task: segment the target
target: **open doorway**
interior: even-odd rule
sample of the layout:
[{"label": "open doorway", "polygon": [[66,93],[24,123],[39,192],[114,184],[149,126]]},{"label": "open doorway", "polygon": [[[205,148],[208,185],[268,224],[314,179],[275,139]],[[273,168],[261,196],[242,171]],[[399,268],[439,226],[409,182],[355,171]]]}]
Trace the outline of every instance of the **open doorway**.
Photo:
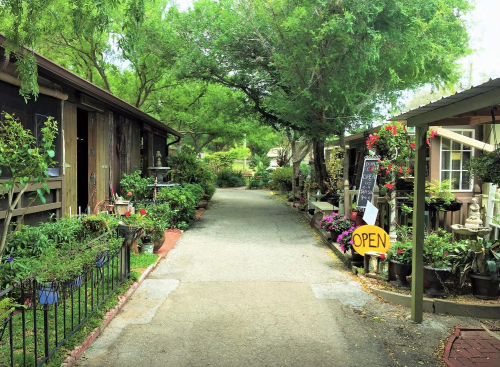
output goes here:
[{"label": "open doorway", "polygon": [[88,185],[88,157],[89,153],[88,130],[88,112],[79,108],[77,110],[77,178],[76,182],[77,188],[77,204],[78,208],[81,208],[82,213],[86,211],[89,202]]}]

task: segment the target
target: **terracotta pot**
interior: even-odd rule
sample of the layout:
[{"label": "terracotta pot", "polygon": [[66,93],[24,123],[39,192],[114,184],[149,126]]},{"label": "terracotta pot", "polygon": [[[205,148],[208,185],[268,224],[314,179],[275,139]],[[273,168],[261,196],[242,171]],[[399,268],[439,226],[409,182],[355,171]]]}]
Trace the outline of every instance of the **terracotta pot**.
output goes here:
[{"label": "terracotta pot", "polygon": [[162,238],[154,243],[154,247],[153,251],[155,252],[159,250],[162,246],[165,240],[165,232],[164,235],[161,237]]},{"label": "terracotta pot", "polygon": [[485,300],[497,300],[498,296],[500,279],[492,280],[490,276],[484,275],[474,274],[470,274],[472,289],[474,297]]},{"label": "terracotta pot", "polygon": [[357,217],[357,212],[358,214],[357,210],[353,210],[350,215],[350,220],[354,222],[355,222]]},{"label": "terracotta pot", "polygon": [[444,290],[444,283],[451,275],[451,269],[437,269],[426,267],[424,267],[424,288],[426,288],[426,294],[430,297],[441,297],[445,295]]}]

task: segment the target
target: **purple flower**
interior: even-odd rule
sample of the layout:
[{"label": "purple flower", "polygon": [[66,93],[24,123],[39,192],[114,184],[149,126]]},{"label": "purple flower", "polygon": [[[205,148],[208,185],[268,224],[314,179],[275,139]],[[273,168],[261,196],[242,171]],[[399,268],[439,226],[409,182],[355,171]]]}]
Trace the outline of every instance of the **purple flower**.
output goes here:
[{"label": "purple flower", "polygon": [[344,247],[344,245],[342,244],[338,245],[340,246],[341,251],[345,252]]},{"label": "purple flower", "polygon": [[8,262],[12,262],[13,261],[13,257],[11,256],[9,256],[7,260]]},{"label": "purple flower", "polygon": [[353,244],[353,240],[350,240],[349,243],[350,244],[352,245]]},{"label": "purple flower", "polygon": [[342,218],[345,220],[348,218],[345,216]]}]

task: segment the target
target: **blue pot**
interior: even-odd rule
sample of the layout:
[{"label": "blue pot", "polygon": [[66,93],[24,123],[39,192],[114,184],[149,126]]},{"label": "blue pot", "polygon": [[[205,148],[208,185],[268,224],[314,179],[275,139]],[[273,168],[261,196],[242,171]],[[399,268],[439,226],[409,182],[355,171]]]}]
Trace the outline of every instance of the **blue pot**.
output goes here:
[{"label": "blue pot", "polygon": [[107,254],[102,254],[98,256],[96,260],[96,267],[99,268],[103,267],[107,261],[108,259]]},{"label": "blue pot", "polygon": [[82,275],[78,275],[74,280],[68,283],[67,287],[70,289],[76,289],[83,285],[83,280]]},{"label": "blue pot", "polygon": [[57,303],[58,299],[58,292],[56,287],[51,284],[53,283],[45,283],[38,291],[39,304],[49,305]]}]

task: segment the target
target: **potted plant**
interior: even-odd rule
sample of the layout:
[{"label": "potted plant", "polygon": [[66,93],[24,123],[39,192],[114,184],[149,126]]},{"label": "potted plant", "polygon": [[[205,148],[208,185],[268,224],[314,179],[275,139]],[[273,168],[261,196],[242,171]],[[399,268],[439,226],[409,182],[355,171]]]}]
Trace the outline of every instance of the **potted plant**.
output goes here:
[{"label": "potted plant", "polygon": [[351,224],[351,227],[343,232],[337,237],[336,241],[339,245],[340,249],[345,253],[350,250],[351,254],[351,260],[354,262],[360,262],[364,260],[363,256],[357,253],[352,246],[353,242],[352,238],[352,234],[358,227]]},{"label": "potted plant", "polygon": [[476,298],[488,300],[494,300],[498,299],[498,289],[500,281],[498,274],[500,267],[500,240],[494,240],[486,241],[482,237],[475,240],[464,240],[459,242],[454,253],[454,269],[461,274],[461,284],[464,285],[466,279],[469,278],[471,282],[473,294]]},{"label": "potted plant", "polygon": [[424,240],[423,246],[424,274],[424,287],[427,289],[426,294],[431,297],[440,297],[444,295],[444,282],[452,275],[452,257],[449,255],[453,253],[454,247],[451,234],[443,230],[439,230],[428,235]]},{"label": "potted plant", "polygon": [[387,255],[387,259],[390,260],[391,266],[398,279],[394,284],[397,288],[409,289],[410,285],[407,280],[407,276],[411,275],[412,269],[412,227],[402,226],[397,232],[398,236],[398,240],[392,245]]},{"label": "potted plant", "polygon": [[319,222],[319,226],[324,229],[330,232],[332,241],[336,241],[340,234],[350,229],[352,226],[351,220],[344,216],[340,215],[334,212],[330,215],[324,216]]},{"label": "potted plant", "polygon": [[147,224],[146,216],[147,212],[145,209],[140,209],[138,214],[133,214],[129,211],[122,217],[119,223],[119,233],[124,237],[126,241],[132,242],[137,239],[141,235],[143,230]]},{"label": "potted plant", "polygon": [[469,169],[471,174],[475,175],[476,178],[483,183],[490,182],[498,186],[500,185],[500,172],[498,168],[500,165],[500,148],[498,148],[492,152],[483,152],[483,154],[479,156],[473,157],[469,162]]},{"label": "potted plant", "polygon": [[434,179],[432,183],[426,181],[426,191],[429,195],[429,197],[426,197],[426,203],[429,209],[429,210],[440,211],[457,211],[461,209],[462,202],[456,200],[455,195],[451,192],[453,181],[451,180],[445,180],[439,181]]}]

